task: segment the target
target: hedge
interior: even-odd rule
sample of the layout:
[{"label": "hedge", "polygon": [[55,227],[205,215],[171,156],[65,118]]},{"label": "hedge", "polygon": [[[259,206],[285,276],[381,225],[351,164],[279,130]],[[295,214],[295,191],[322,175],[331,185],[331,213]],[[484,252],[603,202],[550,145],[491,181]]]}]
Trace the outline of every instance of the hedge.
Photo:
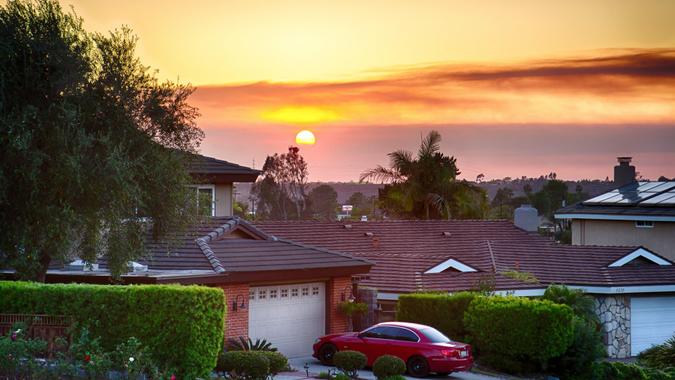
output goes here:
[{"label": "hedge", "polygon": [[579,379],[598,380],[675,380],[675,368],[663,371],[657,369],[644,367],[634,364],[628,364],[620,362],[602,362],[593,364],[593,370],[591,376],[579,377]]},{"label": "hedge", "polygon": [[574,313],[568,305],[555,304],[549,301],[533,300],[522,297],[477,297],[471,303],[465,314],[465,326],[473,337],[473,344],[481,354],[483,361],[496,369],[512,372],[520,372],[545,369],[549,359],[562,355],[574,340]]},{"label": "hedge", "polygon": [[149,350],[155,362],[164,370],[174,370],[180,378],[206,377],[215,366],[218,354],[222,346],[225,314],[225,298],[221,289],[196,286],[162,285],[129,285],[125,286],[70,284],[49,284],[0,281],[0,309],[4,313],[63,315],[72,316],[76,326],[86,328],[95,336],[100,336],[103,348],[110,350],[131,337],[138,338]]},{"label": "hedge", "polygon": [[418,293],[402,295],[399,298],[396,318],[400,321],[414,322],[432,326],[440,331],[450,338],[457,341],[470,342],[470,338],[464,324],[464,314],[469,305],[478,294],[469,292],[461,292],[452,295],[436,293]]}]

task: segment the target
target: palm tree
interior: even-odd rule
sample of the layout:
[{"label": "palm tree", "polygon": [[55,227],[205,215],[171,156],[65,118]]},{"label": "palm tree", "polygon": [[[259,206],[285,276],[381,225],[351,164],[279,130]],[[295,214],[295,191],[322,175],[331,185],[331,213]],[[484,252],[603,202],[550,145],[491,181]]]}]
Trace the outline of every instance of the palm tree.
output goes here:
[{"label": "palm tree", "polygon": [[431,217],[432,207],[438,216],[450,218],[451,206],[456,189],[456,177],[460,173],[456,165],[456,158],[447,156],[440,152],[441,135],[436,131],[431,131],[421,142],[416,158],[411,152],[404,150],[399,150],[389,153],[390,164],[388,168],[381,166],[365,171],[360,177],[360,181],[373,180],[388,184],[380,200],[403,213],[418,216],[423,210],[426,220]]}]

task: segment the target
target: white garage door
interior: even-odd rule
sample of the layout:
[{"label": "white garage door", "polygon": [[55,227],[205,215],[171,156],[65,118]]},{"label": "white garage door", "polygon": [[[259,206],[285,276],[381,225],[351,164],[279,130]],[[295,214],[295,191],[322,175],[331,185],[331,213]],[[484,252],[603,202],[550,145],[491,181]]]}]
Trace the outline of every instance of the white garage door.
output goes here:
[{"label": "white garage door", "polygon": [[319,283],[298,284],[256,287],[250,288],[249,305],[249,335],[254,341],[258,338],[266,339],[281,352],[288,357],[311,356],[313,343],[317,337],[324,335],[325,329],[325,283]]},{"label": "white garage door", "polygon": [[668,297],[632,297],[631,302],[631,354],[634,356],[653,345],[662,343],[675,334],[675,296]]}]

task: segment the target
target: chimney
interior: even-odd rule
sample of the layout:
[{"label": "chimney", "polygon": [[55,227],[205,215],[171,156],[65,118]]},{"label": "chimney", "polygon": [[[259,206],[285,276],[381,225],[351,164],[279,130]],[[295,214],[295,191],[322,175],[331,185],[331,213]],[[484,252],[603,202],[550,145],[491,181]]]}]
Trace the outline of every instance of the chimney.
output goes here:
[{"label": "chimney", "polygon": [[632,157],[617,157],[618,165],[614,167],[614,184],[618,187],[634,182],[636,178],[636,170],[634,166],[630,165]]},{"label": "chimney", "polygon": [[517,208],[514,212],[514,222],[515,226],[525,231],[532,232],[537,232],[539,225],[539,220],[538,213],[537,209],[528,204],[524,204]]}]

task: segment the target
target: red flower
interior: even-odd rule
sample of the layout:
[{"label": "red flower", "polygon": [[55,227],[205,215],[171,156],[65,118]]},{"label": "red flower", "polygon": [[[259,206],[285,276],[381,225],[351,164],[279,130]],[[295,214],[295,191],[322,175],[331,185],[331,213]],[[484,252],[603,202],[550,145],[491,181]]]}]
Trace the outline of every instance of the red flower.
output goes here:
[{"label": "red flower", "polygon": [[84,361],[88,363],[89,361],[90,363],[91,358],[92,357],[88,354],[85,354],[84,359]]},{"label": "red flower", "polygon": [[174,375],[176,374],[172,374],[170,378],[170,380],[175,380],[178,378]]}]

